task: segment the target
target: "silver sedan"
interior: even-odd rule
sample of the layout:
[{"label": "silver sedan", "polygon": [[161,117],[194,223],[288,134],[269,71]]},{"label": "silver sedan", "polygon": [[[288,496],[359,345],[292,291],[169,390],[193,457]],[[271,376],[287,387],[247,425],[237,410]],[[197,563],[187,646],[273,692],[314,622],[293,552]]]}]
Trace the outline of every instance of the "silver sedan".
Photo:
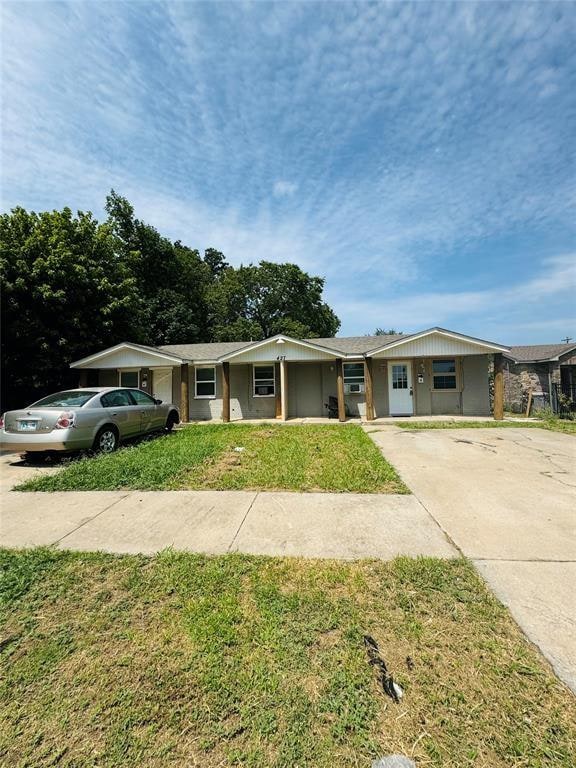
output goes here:
[{"label": "silver sedan", "polygon": [[55,452],[67,452],[90,449],[100,452],[109,453],[115,450],[121,441],[159,430],[170,431],[180,420],[177,407],[172,404],[166,404],[138,389],[93,387],[89,389],[79,389],[63,391],[44,398],[24,409],[5,412],[0,423],[0,443],[3,449],[38,455]]}]

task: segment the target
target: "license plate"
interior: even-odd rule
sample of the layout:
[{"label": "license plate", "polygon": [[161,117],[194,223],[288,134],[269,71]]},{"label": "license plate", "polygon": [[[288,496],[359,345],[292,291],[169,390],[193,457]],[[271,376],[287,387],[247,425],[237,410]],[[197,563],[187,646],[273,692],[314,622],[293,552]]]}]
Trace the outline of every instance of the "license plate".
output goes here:
[{"label": "license plate", "polygon": [[20,421],[19,423],[19,427],[20,431],[34,431],[37,429],[38,421]]}]

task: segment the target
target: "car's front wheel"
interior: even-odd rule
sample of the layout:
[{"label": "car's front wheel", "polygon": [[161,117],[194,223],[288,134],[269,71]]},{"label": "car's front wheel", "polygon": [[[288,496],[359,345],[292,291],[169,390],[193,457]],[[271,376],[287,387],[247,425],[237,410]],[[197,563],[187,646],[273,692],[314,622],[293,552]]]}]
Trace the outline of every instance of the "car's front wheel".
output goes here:
[{"label": "car's front wheel", "polygon": [[96,436],[93,447],[94,451],[100,453],[112,453],[117,449],[119,440],[118,439],[118,434],[113,427],[105,426],[99,430]]}]

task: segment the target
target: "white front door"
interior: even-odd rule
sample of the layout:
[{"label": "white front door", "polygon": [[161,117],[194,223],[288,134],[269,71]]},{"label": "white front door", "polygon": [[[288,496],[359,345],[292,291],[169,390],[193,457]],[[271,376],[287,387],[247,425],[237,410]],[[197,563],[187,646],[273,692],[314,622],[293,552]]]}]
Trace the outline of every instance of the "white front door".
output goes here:
[{"label": "white front door", "polygon": [[410,361],[389,361],[388,366],[389,412],[391,416],[402,415],[413,415],[413,409],[412,368]]},{"label": "white front door", "polygon": [[153,369],[152,390],[153,397],[162,400],[163,403],[172,403],[172,368],[159,368],[157,369]]}]

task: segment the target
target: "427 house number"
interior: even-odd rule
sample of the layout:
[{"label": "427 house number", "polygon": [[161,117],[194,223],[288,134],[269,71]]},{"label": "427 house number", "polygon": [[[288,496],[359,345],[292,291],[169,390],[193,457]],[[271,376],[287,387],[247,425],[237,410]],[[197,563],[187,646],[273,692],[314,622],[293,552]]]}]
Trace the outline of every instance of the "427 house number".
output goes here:
[{"label": "427 house number", "polygon": [[286,355],[279,355],[281,356],[277,356],[276,359],[278,361],[282,361],[286,360]]}]

